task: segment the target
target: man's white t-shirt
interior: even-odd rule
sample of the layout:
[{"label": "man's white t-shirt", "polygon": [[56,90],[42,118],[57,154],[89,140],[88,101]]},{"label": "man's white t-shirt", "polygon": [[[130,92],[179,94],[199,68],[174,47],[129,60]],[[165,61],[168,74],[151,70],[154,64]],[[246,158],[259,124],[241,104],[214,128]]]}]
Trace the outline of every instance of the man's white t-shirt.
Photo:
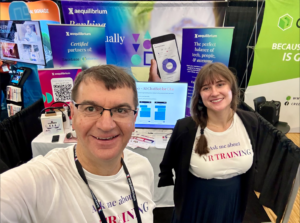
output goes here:
[{"label": "man's white t-shirt", "polygon": [[[189,170],[194,176],[199,177],[205,179],[227,179],[244,173],[248,171],[252,165],[253,161],[253,152],[251,143],[247,132],[239,116],[235,112],[231,126],[224,132],[214,132],[207,128],[204,129],[204,134],[207,140],[209,152],[208,154],[200,156],[195,151],[197,140],[194,143],[194,147],[192,153]],[[196,140],[200,137],[200,129],[199,126],[196,135]]]},{"label": "man's white t-shirt", "polygon": [[[39,156],[33,159],[26,164],[6,172],[1,175],[1,223],[29,222],[40,223],[97,223],[101,222],[92,198],[90,191],[78,173],[75,164],[73,153],[73,146],[66,148],[55,149],[49,152],[45,157]],[[137,222],[128,182],[123,167],[117,174],[112,176],[100,176],[92,174],[84,170],[89,184],[102,206],[104,214],[108,223],[135,223]],[[153,222],[153,211],[155,204],[152,200],[154,192],[154,176],[153,169],[148,159],[125,148],[124,153],[124,161],[132,179],[138,202],[141,217],[143,223]]]}]

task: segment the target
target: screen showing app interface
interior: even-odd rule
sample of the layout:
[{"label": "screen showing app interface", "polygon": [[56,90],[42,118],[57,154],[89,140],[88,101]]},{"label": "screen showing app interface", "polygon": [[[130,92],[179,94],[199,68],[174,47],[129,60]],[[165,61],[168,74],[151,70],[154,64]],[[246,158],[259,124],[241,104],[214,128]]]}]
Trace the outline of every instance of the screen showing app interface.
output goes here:
[{"label": "screen showing app interface", "polygon": [[161,78],[163,82],[175,82],[180,80],[180,70],[181,70],[179,57],[175,40],[171,40],[169,41],[163,42],[161,43],[153,44],[153,47]]},{"label": "screen showing app interface", "polygon": [[39,21],[0,21],[0,41],[1,45],[0,52],[0,58],[2,59],[35,64],[40,65],[45,65],[45,60],[41,34]]},{"label": "screen showing app interface", "polygon": [[24,71],[20,69],[17,69],[16,73],[13,74],[11,82],[16,84],[20,84],[19,83],[23,75],[23,73]]},{"label": "screen showing app interface", "polygon": [[136,82],[137,87],[139,104],[138,108],[139,110],[136,122],[135,127],[142,128],[174,128],[177,120],[185,117],[185,113],[187,93],[187,83],[160,83],[140,82]]}]

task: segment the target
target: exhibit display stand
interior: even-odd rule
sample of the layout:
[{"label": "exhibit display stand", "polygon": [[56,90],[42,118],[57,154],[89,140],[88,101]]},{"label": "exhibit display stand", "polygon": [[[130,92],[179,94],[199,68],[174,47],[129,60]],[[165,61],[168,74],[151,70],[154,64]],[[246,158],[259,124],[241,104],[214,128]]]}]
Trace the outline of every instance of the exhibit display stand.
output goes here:
[{"label": "exhibit display stand", "polygon": [[6,99],[7,103],[7,109],[8,115],[9,117],[15,114],[21,110],[24,106],[23,86],[28,77],[31,73],[33,71],[29,68],[25,67],[19,67],[21,68],[16,68],[12,70],[12,76],[8,86],[7,87],[7,95]]}]

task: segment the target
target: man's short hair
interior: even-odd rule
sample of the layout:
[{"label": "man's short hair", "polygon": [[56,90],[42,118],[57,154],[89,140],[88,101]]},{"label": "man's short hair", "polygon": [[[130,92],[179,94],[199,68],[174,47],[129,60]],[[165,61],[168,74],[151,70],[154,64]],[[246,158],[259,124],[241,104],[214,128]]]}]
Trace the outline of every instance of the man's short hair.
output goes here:
[{"label": "man's short hair", "polygon": [[107,90],[113,90],[117,88],[122,88],[127,87],[132,89],[133,91],[134,96],[133,100],[135,108],[137,110],[138,102],[137,92],[135,80],[123,69],[119,67],[112,65],[102,65],[100,66],[95,66],[87,69],[83,71],[78,74],[75,80],[73,89],[72,90],[72,100],[76,101],[79,86],[82,81],[92,80],[97,81],[103,82]]}]

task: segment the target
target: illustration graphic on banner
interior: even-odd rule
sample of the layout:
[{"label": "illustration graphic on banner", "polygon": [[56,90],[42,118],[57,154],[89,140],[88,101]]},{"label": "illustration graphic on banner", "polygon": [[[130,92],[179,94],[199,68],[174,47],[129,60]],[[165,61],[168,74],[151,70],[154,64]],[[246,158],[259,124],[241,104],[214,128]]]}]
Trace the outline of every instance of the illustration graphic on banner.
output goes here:
[{"label": "illustration graphic on banner", "polygon": [[232,27],[221,28],[184,28],[183,31],[182,59],[181,64],[181,73],[180,82],[187,82],[189,87],[188,90],[186,114],[188,117],[190,114],[190,107],[191,99],[193,92],[194,82],[200,69],[207,63],[220,62],[228,66],[231,49],[234,28]]},{"label": "illustration graphic on banner", "polygon": [[86,69],[92,66],[102,65],[106,64],[105,37],[105,28],[96,26],[89,26],[67,25],[49,25],[50,39],[53,57],[53,63],[55,68],[70,67],[82,67],[82,69]]},{"label": "illustration graphic on banner", "polygon": [[179,52],[181,52],[182,28],[187,27],[207,27],[222,26],[224,18],[226,6],[226,2],[211,3],[213,2],[179,2],[173,7],[168,4],[153,1],[141,2],[134,1],[114,2],[104,2],[86,1],[82,2],[74,1],[61,1],[63,14],[64,14],[65,23],[75,25],[92,25],[105,27],[106,31],[106,46],[107,64],[112,64],[124,67],[130,67],[134,78],[138,81],[148,81],[150,61],[153,59],[153,55],[150,42],[151,38],[171,33],[175,33],[177,41]]},{"label": "illustration graphic on banner", "polygon": [[43,96],[44,106],[46,107],[50,107],[53,102],[62,101],[68,103],[70,103],[71,99],[71,90],[72,90],[75,78],[81,70],[80,66],[75,68],[55,69],[57,68],[51,69],[42,69],[38,70],[41,87]]}]

